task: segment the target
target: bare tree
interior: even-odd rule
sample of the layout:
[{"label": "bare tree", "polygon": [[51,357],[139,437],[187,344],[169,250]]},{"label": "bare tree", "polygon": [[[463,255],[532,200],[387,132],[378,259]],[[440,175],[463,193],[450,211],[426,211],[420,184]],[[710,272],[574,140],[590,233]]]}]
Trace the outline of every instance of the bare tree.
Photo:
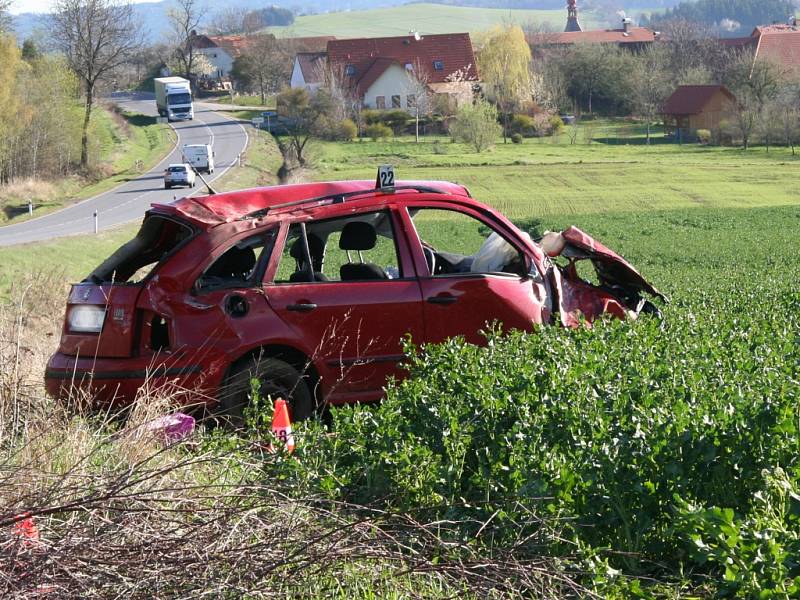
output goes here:
[{"label": "bare tree", "polygon": [[643,50],[637,57],[635,64],[635,70],[636,84],[633,88],[634,94],[634,103],[640,116],[646,120],[646,143],[650,145],[651,131],[651,126],[671,90],[671,83],[666,73],[668,61],[668,55],[666,49],[660,45],[654,45]]},{"label": "bare tree", "polygon": [[339,121],[349,118],[356,124],[358,137],[362,135],[365,125],[362,113],[362,103],[356,88],[352,83],[346,73],[346,65],[342,63],[328,63],[324,67],[324,74],[325,86],[335,109],[334,118]]},{"label": "bare tree", "polygon": [[97,85],[133,56],[142,45],[142,35],[131,5],[121,3],[116,0],[55,0],[49,22],[50,32],[55,45],[65,56],[71,69],[81,81],[85,96],[85,110],[81,141],[81,167],[86,168],[88,164],[88,132]]},{"label": "bare tree", "polygon": [[215,12],[208,26],[208,30],[215,35],[226,35],[240,33],[244,32],[244,23],[247,16],[248,12],[245,8],[233,6],[226,6]]},{"label": "bare tree", "polygon": [[12,0],[0,0],[0,33],[8,30],[11,26],[11,19],[8,11],[12,3]]},{"label": "bare tree", "polygon": [[267,95],[276,92],[289,81],[291,62],[291,58],[283,49],[272,34],[261,33],[249,37],[240,57],[237,58],[234,64],[233,76],[248,87],[258,90],[262,104],[265,104]]},{"label": "bare tree", "polygon": [[791,148],[792,155],[795,156],[795,146],[800,135],[800,110],[798,108],[800,97],[800,89],[797,83],[784,86],[776,100],[781,136],[785,145]]},{"label": "bare tree", "polygon": [[194,69],[195,55],[195,36],[205,11],[199,0],[176,0],[175,7],[168,10],[167,15],[170,27],[170,41],[175,50],[175,55],[185,78],[190,80]]},{"label": "bare tree", "polygon": [[430,78],[430,74],[419,59],[417,59],[410,70],[406,70],[406,80],[405,85],[408,92],[414,99],[411,107],[415,121],[415,141],[419,143],[419,134],[420,116],[427,116],[432,112],[431,91],[429,87]]}]

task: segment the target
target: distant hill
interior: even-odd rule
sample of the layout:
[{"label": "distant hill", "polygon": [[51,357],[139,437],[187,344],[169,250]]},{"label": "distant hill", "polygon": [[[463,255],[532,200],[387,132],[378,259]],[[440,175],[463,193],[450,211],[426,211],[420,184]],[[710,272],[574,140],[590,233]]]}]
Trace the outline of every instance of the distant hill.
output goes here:
[{"label": "distant hill", "polygon": [[[563,30],[566,18],[565,9],[549,10],[530,10],[462,7],[425,3],[415,3],[395,7],[302,16],[296,18],[294,24],[288,27],[270,27],[269,31],[280,37],[293,37],[327,35],[339,37],[368,37],[405,35],[412,30],[428,33],[474,32],[488,29],[495,25],[513,22],[522,25],[527,23],[546,24],[556,31]],[[584,27],[601,27],[591,13],[583,13],[580,18]]]},{"label": "distant hill", "polygon": [[682,2],[675,7],[667,10],[662,14],[651,17],[650,24],[656,26],[671,19],[692,21],[703,24],[714,29],[722,36],[747,36],[756,26],[774,23],[785,23],[789,15],[795,15],[795,6],[793,0],[698,0],[689,2]]},{"label": "distant hill", "polygon": [[[363,9],[390,6],[401,4],[405,0],[294,0],[285,4],[268,0],[236,0],[235,7],[251,10],[260,9],[275,4],[291,9],[300,14],[308,12],[328,12]],[[168,28],[166,18],[167,10],[175,4],[172,0],[165,0],[160,2],[146,2],[133,5],[137,20],[141,23],[149,41],[156,42],[162,38]],[[19,39],[24,39],[33,35],[37,28],[43,29],[45,17],[39,14],[31,13],[22,13],[13,17],[15,33]],[[224,8],[230,5],[226,3],[208,4],[209,8],[206,14],[206,19],[210,20],[218,8]]]}]

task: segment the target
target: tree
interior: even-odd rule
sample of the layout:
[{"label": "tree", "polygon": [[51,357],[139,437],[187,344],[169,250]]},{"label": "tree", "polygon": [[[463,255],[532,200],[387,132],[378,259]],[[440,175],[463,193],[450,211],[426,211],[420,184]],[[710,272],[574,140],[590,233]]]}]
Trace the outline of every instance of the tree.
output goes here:
[{"label": "tree", "polygon": [[560,66],[567,79],[567,88],[580,112],[583,100],[585,100],[589,114],[593,113],[595,100],[598,96],[608,98],[615,102],[629,97],[625,77],[629,70],[629,66],[620,63],[632,60],[628,53],[624,56],[620,53],[626,52],[604,44],[578,44],[562,52]]},{"label": "tree", "polygon": [[496,27],[485,38],[480,49],[478,60],[483,80],[484,90],[487,96],[496,103],[503,115],[503,141],[507,142],[508,116],[519,103],[529,99],[529,65],[531,58],[531,53],[523,32],[519,26],[515,25],[504,28]]},{"label": "tree", "polygon": [[8,11],[12,3],[12,0],[0,0],[0,33],[2,33],[9,30],[11,26],[11,18]]},{"label": "tree", "polygon": [[634,88],[634,103],[640,116],[644,117],[646,121],[646,143],[650,145],[651,124],[656,118],[671,90],[670,82],[666,72],[668,58],[666,49],[660,45],[651,45],[640,53],[636,58],[634,77],[636,82]]},{"label": "tree", "polygon": [[208,30],[215,35],[228,35],[242,33],[253,33],[245,30],[245,24],[248,13],[247,9],[240,7],[228,6],[222,8],[215,12],[208,26]]},{"label": "tree", "polygon": [[23,59],[27,62],[31,62],[39,58],[41,54],[40,53],[35,43],[32,39],[28,38],[29,39],[24,40],[21,51],[21,55]]},{"label": "tree", "polygon": [[695,1],[685,1],[657,16],[653,16],[650,24],[664,31],[663,23],[677,20],[699,24],[713,30],[716,35],[734,33],[738,31],[749,33],[755,27],[766,23],[783,22],[788,15],[794,15],[794,3],[790,0],[699,0]]},{"label": "tree", "polygon": [[795,154],[795,146],[800,135],[800,97],[800,84],[792,82],[782,87],[782,88],[776,99],[776,107],[778,114],[779,124],[779,128],[782,140],[791,149],[793,157]]},{"label": "tree", "polygon": [[278,91],[289,79],[290,75],[291,58],[283,49],[272,34],[263,33],[250,36],[246,45],[241,54],[234,62],[232,77],[249,88],[256,89],[260,95],[262,104],[265,104],[267,95]]},{"label": "tree", "polygon": [[185,78],[191,81],[196,59],[195,44],[196,31],[200,24],[205,10],[201,5],[199,0],[176,0],[175,7],[168,10],[167,16],[171,32],[170,37],[171,45],[175,50],[175,57]]},{"label": "tree", "polygon": [[497,122],[497,109],[486,101],[480,100],[474,104],[462,106],[458,111],[455,119],[450,128],[450,132],[454,139],[470,144],[479,153],[492,146],[499,135],[502,129]]},{"label": "tree", "polygon": [[420,116],[426,116],[432,113],[431,91],[429,87],[430,78],[430,74],[424,67],[419,59],[417,59],[410,70],[406,70],[405,74],[406,78],[405,85],[408,95],[413,95],[414,99],[412,110],[412,114],[415,120],[415,142],[419,143],[419,134]]},{"label": "tree", "polygon": [[89,161],[88,134],[91,115],[95,100],[95,91],[98,84],[107,78],[119,67],[129,60],[142,45],[142,36],[130,4],[123,4],[115,0],[55,0],[49,23],[50,33],[56,48],[64,54],[71,69],[81,81],[84,93],[84,117],[81,140],[81,166],[86,169]]},{"label": "tree", "polygon": [[[293,170],[295,161],[300,168],[306,165],[306,157],[304,153],[311,138],[319,133],[321,119],[331,111],[331,103],[328,94],[317,94],[312,98],[304,88],[287,88],[278,94],[276,102],[278,115],[281,119],[285,133],[273,134],[284,160],[282,167],[286,176]],[[283,181],[287,178],[278,174]]]}]

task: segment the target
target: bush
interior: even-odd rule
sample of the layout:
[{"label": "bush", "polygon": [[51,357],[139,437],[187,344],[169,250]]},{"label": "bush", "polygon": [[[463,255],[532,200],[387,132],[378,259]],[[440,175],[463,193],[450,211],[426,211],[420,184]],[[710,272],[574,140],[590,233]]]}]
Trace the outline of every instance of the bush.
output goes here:
[{"label": "bush", "polygon": [[383,122],[382,119],[383,111],[376,110],[372,109],[365,109],[361,111],[361,116],[365,124],[370,125]]},{"label": "bush", "polygon": [[563,130],[565,125],[562,119],[557,115],[551,115],[549,122],[551,130],[551,134],[554,135],[561,133]]},{"label": "bush", "polygon": [[517,144],[521,144],[523,141],[523,135],[519,133],[514,133],[511,135],[511,139],[512,143]]},{"label": "bush", "polygon": [[705,145],[709,144],[712,140],[712,135],[710,130],[704,129],[698,129],[696,133],[697,137],[699,143]]},{"label": "bush", "polygon": [[381,123],[378,123],[367,126],[365,132],[367,137],[371,138],[374,141],[383,140],[393,136],[393,131],[389,127]]},{"label": "bush", "polygon": [[339,141],[351,141],[357,136],[358,132],[356,124],[350,119],[345,119],[337,124],[337,135],[336,139]]},{"label": "bush", "polygon": [[525,137],[533,137],[536,133],[536,129],[533,118],[524,114],[515,114],[512,119],[509,125],[509,130],[513,133],[515,133]]},{"label": "bush", "polygon": [[450,127],[450,133],[454,140],[460,141],[469,144],[479,153],[493,145],[502,132],[502,128],[497,121],[497,109],[486,101],[479,101],[472,105],[466,105],[461,107]]},{"label": "bush", "polygon": [[409,121],[410,117],[408,113],[402,110],[395,109],[383,113],[382,118],[382,122],[386,125],[391,128],[395,135],[398,135],[402,133],[403,129]]}]

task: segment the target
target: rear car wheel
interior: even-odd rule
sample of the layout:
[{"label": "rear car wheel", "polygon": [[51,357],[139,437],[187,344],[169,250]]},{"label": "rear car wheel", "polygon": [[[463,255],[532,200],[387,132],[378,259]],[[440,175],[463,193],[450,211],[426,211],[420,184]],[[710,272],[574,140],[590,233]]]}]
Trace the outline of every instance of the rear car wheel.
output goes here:
[{"label": "rear car wheel", "polygon": [[167,183],[164,184],[165,189],[170,189],[171,187],[171,185]]},{"label": "rear car wheel", "polygon": [[252,400],[253,380],[257,380],[257,386],[261,403],[272,402],[280,397],[288,401],[292,421],[303,420],[312,417],[314,410],[313,395],[307,383],[307,379],[290,364],[279,359],[252,357],[235,365],[222,388],[216,413],[218,420],[225,426],[236,429],[242,429],[245,425],[245,413]]}]

